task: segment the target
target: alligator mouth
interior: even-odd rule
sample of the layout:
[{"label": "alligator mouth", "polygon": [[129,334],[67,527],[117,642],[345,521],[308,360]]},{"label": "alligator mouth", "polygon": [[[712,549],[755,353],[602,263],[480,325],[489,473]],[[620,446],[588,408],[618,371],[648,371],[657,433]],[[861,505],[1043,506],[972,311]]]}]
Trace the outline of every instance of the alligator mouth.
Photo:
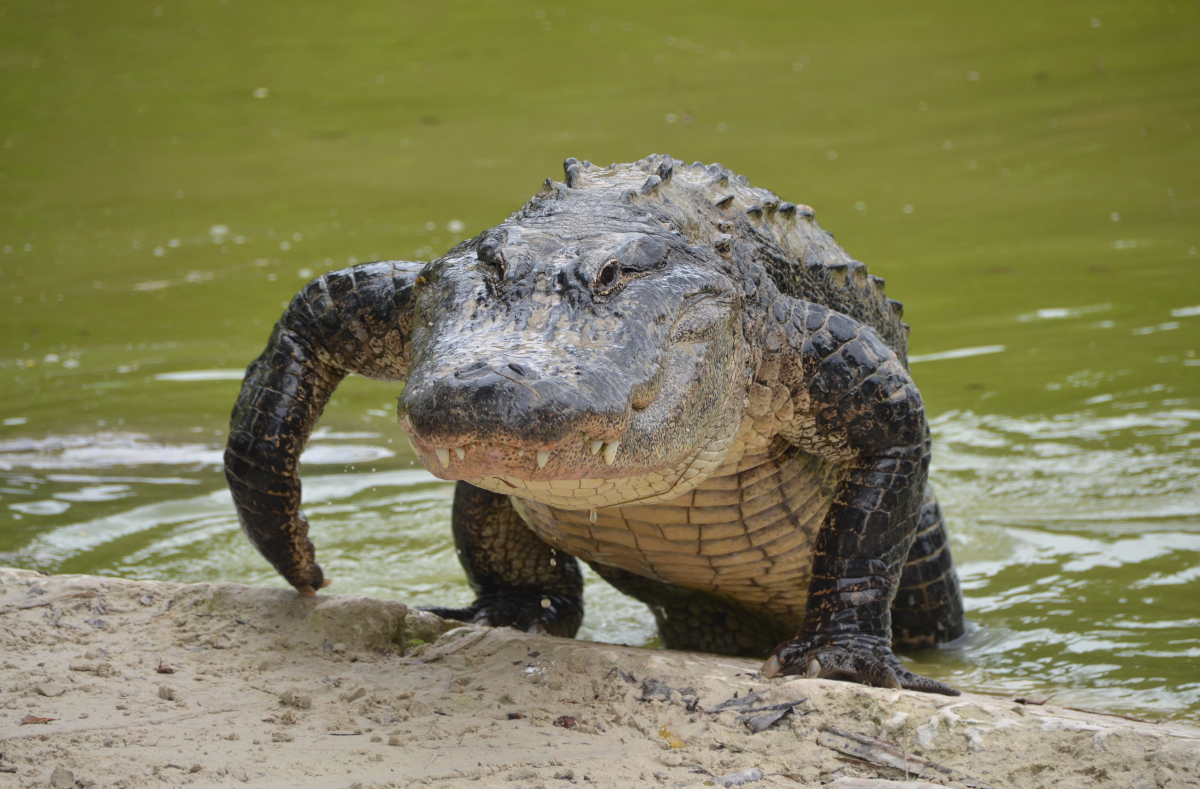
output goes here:
[{"label": "alligator mouth", "polygon": [[603,441],[582,432],[551,447],[539,448],[499,442],[468,442],[452,445],[424,440],[407,431],[413,446],[423,465],[434,475],[443,479],[469,480],[492,476],[505,476],[528,480],[574,479],[617,476],[623,473],[620,440]]}]

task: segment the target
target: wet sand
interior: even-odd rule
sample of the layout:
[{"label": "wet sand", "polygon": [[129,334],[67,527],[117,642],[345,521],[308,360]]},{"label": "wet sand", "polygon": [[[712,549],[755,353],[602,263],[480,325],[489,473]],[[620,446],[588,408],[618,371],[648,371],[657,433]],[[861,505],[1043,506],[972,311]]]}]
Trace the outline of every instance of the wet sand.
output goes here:
[{"label": "wet sand", "polygon": [[583,642],[498,629],[459,626],[395,602],[335,594],[307,600],[288,590],[227,584],[175,584],[0,570],[0,787],[262,787],[628,787],[730,785],[792,788],[832,784],[840,789],[929,785],[1011,787],[1200,787],[1200,731],[1180,724],[1147,722],[971,694],[953,698],[819,680],[759,677],[757,661]]}]

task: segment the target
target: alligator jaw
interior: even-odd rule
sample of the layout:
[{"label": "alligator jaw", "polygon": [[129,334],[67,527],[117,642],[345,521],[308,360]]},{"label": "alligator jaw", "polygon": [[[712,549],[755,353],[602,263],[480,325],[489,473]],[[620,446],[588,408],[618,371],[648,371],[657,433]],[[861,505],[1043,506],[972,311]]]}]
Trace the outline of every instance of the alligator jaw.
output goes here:
[{"label": "alligator jaw", "polygon": [[568,440],[547,448],[529,447],[500,443],[470,442],[455,446],[438,445],[412,438],[413,446],[423,464],[436,476],[448,479],[472,479],[491,476],[502,476],[533,480],[596,478],[612,475],[610,469],[618,459],[621,440],[603,441],[582,433],[577,440]]}]

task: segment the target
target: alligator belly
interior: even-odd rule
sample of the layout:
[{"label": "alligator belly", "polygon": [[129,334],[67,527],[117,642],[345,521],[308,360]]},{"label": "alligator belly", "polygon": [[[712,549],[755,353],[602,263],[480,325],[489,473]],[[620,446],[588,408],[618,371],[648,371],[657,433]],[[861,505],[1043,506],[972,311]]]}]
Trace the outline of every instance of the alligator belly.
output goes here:
[{"label": "alligator belly", "polygon": [[585,561],[619,567],[636,574],[695,589],[718,593],[765,613],[802,622],[810,577],[813,546],[841,474],[836,466],[778,442],[760,454],[748,454],[728,464],[692,492],[664,503],[608,508],[592,511],[566,510],[527,500],[512,499],[517,509],[542,540]]}]

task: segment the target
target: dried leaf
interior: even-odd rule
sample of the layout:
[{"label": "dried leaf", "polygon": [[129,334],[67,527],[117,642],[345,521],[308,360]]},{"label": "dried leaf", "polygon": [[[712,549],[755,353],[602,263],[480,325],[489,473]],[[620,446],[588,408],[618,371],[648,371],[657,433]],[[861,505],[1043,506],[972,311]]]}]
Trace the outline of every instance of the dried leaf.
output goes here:
[{"label": "dried leaf", "polygon": [[730,709],[741,709],[752,706],[764,694],[752,692],[740,698],[736,695],[708,710],[709,713],[714,714]]},{"label": "dried leaf", "polygon": [[36,724],[47,724],[57,719],[46,717],[39,717],[31,714],[27,714],[20,720],[19,725]]},{"label": "dried leaf", "polygon": [[741,716],[739,719],[748,726],[752,733],[759,733],[769,728],[782,719],[791,713],[794,705],[790,705],[780,709],[770,709],[754,714]]},{"label": "dried leaf", "polygon": [[665,740],[672,749],[680,749],[684,747],[685,743],[683,740],[673,733],[664,725],[658,730],[658,734]]}]

